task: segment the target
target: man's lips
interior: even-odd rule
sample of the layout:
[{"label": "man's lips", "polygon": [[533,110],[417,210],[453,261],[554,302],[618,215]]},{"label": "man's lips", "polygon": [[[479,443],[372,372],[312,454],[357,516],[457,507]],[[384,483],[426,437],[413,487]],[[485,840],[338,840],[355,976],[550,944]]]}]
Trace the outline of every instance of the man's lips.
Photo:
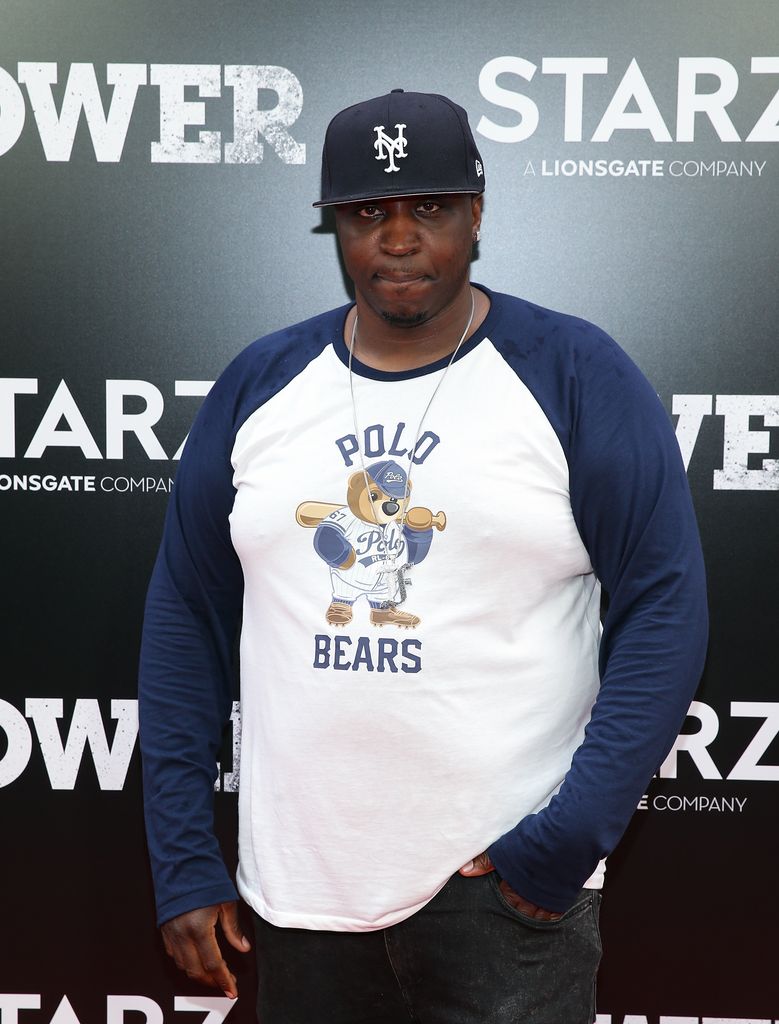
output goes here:
[{"label": "man's lips", "polygon": [[422,273],[416,272],[378,271],[374,276],[380,280],[395,285],[405,285],[425,280],[427,276]]}]

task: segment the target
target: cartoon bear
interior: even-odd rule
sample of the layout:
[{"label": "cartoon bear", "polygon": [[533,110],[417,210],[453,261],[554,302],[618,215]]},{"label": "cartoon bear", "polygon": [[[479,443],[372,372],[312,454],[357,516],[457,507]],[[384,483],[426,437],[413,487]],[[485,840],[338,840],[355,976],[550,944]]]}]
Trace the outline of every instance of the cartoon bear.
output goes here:
[{"label": "cartoon bear", "polygon": [[388,624],[411,629],[420,623],[419,617],[395,607],[405,598],[405,570],[424,560],[430,548],[434,527],[440,531],[446,527],[446,516],[442,511],[435,515],[427,508],[408,508],[411,486],[405,470],[393,460],[382,460],[353,473],[348,480],[346,506],[315,502],[303,502],[296,511],[296,520],[301,526],[316,527],[313,541],[316,552],[330,567],[332,598],[326,613],[327,623],[336,627],[351,622],[353,603],[364,596],[370,605],[370,622],[377,626]]}]

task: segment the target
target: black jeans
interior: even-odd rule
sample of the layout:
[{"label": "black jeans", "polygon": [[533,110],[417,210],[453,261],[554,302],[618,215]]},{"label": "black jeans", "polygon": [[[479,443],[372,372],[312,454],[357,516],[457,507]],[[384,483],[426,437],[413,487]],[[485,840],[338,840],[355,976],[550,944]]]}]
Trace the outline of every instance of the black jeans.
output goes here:
[{"label": "black jeans", "polygon": [[456,873],[430,903],[406,921],[378,931],[354,933],[276,927],[255,916],[259,984],[258,1024],[592,1024],[595,1017],[595,977],[601,953],[597,919],[600,893],[583,889],[575,905],[558,921],[538,921],[527,917],[509,905],[498,888],[499,877],[495,872],[469,879]]}]

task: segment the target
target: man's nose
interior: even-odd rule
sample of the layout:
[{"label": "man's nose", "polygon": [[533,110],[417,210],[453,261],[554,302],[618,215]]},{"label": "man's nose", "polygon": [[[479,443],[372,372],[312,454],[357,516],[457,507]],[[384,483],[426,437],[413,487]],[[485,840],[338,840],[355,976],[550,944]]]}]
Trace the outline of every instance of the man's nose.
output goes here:
[{"label": "man's nose", "polygon": [[419,243],[418,227],[414,218],[404,213],[397,212],[385,217],[381,230],[381,244],[384,251],[394,255],[402,255],[415,250]]}]

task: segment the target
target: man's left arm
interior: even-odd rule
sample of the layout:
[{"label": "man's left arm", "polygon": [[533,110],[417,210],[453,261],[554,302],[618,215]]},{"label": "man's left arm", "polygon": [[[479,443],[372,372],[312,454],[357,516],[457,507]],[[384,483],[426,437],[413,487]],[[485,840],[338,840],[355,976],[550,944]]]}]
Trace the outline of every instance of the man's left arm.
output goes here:
[{"label": "man's left arm", "polygon": [[705,578],[700,543],[684,467],[670,421],[654,390],[626,355],[612,341],[593,328],[592,359],[579,360],[574,385],[568,454],[572,511],[594,570],[609,596],[599,653],[601,685],[583,741],[557,794],[543,810],[524,818],[486,851],[500,874],[521,897],[552,913],[566,911],[599,861],[613,850],[629,821],[646,786],[668,752],[684,720],[702,671],[707,635]]}]

